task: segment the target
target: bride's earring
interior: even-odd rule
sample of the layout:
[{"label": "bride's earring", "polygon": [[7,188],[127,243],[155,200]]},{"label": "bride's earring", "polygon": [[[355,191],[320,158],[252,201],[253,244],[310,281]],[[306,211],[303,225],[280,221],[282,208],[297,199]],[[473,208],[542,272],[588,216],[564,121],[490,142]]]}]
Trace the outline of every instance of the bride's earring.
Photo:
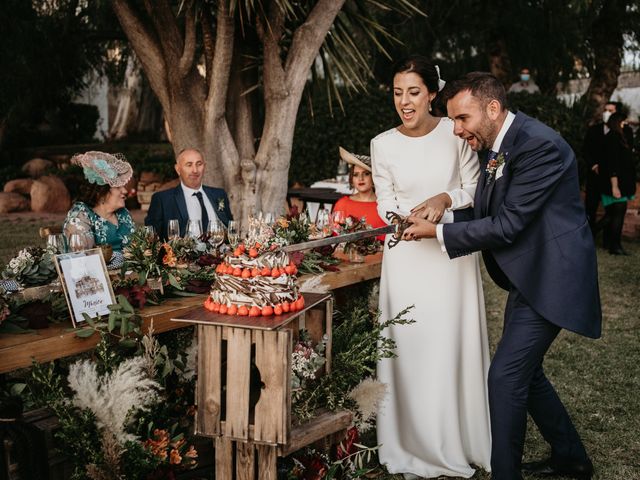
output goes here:
[{"label": "bride's earring", "polygon": [[429,101],[428,104],[428,111],[431,112],[432,110],[431,101]]}]

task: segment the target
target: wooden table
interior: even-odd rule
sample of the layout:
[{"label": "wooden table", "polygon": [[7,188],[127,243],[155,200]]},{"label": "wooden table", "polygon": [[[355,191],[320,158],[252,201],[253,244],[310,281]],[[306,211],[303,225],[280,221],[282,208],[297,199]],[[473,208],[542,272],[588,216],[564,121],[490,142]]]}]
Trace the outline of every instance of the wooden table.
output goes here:
[{"label": "wooden table", "polygon": [[[0,334],[0,374],[31,366],[33,360],[40,363],[78,354],[93,349],[99,341],[99,334],[88,338],[78,338],[70,323],[65,322],[51,325],[47,328],[26,334]],[[184,324],[170,321],[182,313],[203,303],[205,295],[165,300],[161,305],[147,307],[140,311],[143,321],[143,328],[145,332],[153,319],[154,332],[159,333],[179,328],[184,328]],[[379,277],[381,270],[381,254],[368,257],[364,263],[352,263],[344,262],[338,265],[339,272],[325,272],[321,278],[320,285],[332,290]],[[299,278],[301,284],[312,276],[306,275]]]}]

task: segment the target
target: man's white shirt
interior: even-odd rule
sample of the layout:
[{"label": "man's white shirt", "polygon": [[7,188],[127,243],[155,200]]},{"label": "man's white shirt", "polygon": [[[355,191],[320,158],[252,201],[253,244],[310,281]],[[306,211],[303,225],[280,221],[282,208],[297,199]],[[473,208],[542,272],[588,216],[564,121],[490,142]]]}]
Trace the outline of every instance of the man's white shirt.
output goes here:
[{"label": "man's white shirt", "polygon": [[[465,202],[460,202],[460,199],[449,194],[452,200],[452,205],[443,215],[439,223],[436,227],[436,235],[437,239],[440,244],[442,252],[446,253],[446,249],[443,234],[443,224],[448,223],[453,223],[453,210],[465,208],[471,205],[473,203]],[[495,140],[491,149],[496,153],[500,151],[500,147],[507,132],[511,126],[515,118],[515,114],[509,111]],[[494,181],[501,177],[503,173],[504,164],[498,168]]]},{"label": "man's white shirt", "polygon": [[[181,183],[182,190],[184,195],[186,205],[189,219],[202,221],[201,208],[198,198],[194,194],[201,191],[203,200],[209,219],[216,219],[218,218],[212,205],[207,195],[201,186],[196,190],[186,186],[184,183]],[[203,230],[206,229],[206,225],[202,225]]]}]

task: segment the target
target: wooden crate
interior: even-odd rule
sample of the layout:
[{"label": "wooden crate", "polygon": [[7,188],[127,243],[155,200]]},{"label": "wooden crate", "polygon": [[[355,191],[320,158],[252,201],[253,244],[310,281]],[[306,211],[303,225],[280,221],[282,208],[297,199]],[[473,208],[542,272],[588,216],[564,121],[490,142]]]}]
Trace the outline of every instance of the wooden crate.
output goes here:
[{"label": "wooden crate", "polygon": [[187,312],[175,321],[189,322],[198,324],[198,361],[196,433],[214,438],[216,479],[240,479],[263,480],[276,479],[276,459],[346,429],[351,424],[351,414],[347,412],[327,412],[302,425],[291,428],[291,358],[292,348],[302,329],[308,331],[313,342],[326,341],[326,356],[325,373],[331,369],[331,333],[333,306],[331,294],[305,294],[305,308],[301,311],[276,317],[239,317],[215,314],[200,307]]},{"label": "wooden crate", "polygon": [[198,365],[196,434],[213,437],[224,436],[229,439],[272,445],[287,445],[291,431],[291,356],[293,344],[301,329],[307,329],[313,342],[319,342],[326,334],[327,356],[326,370],[330,369],[331,342],[332,302],[330,294],[305,294],[305,308],[301,311],[275,317],[240,317],[216,314],[199,307],[173,320],[198,323]]}]

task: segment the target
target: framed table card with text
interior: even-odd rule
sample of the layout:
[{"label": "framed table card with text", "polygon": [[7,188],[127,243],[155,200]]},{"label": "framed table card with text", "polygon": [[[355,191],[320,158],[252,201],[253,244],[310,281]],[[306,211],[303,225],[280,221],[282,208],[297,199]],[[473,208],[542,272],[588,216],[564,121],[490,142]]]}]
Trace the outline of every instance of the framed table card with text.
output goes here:
[{"label": "framed table card with text", "polygon": [[83,316],[84,312],[91,317],[101,316],[109,314],[108,306],[116,303],[110,279],[101,249],[97,248],[79,252],[75,252],[56,255],[56,266],[70,311],[74,328],[85,321]]}]

